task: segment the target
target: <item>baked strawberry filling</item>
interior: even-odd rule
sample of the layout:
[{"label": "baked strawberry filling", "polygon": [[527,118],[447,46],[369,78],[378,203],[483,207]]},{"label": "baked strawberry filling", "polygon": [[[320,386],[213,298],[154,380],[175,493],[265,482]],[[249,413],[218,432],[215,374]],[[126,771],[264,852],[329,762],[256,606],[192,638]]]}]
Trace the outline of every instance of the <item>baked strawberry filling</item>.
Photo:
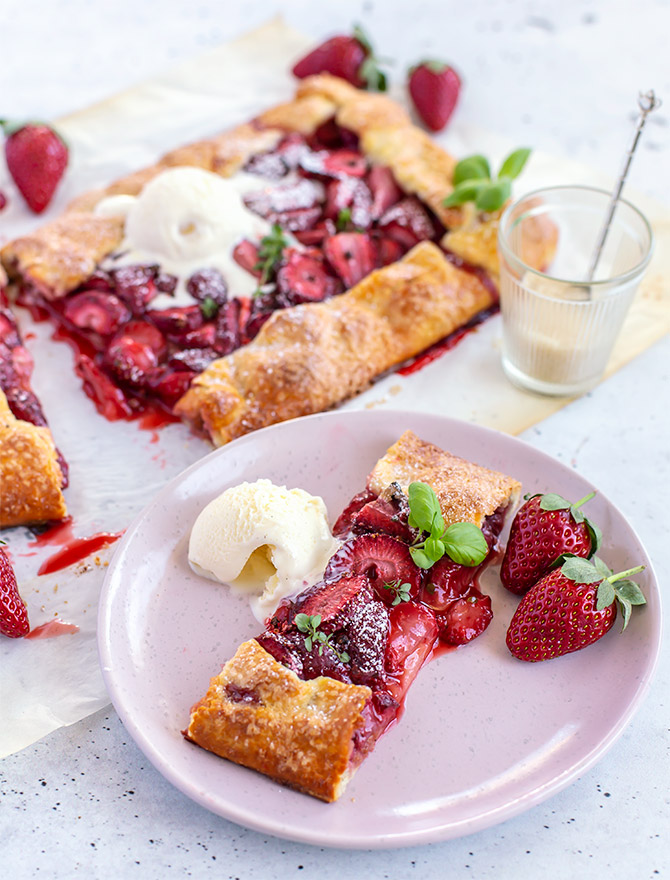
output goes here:
[{"label": "baked strawberry filling", "polygon": [[[157,265],[122,265],[115,255],[105,260],[88,280],[63,298],[47,300],[35,289],[25,284],[19,298],[38,318],[47,315],[58,325],[58,338],[65,338],[76,348],[76,370],[98,410],[108,419],[131,418],[157,407],[169,414],[177,400],[187,391],[193,378],[213,362],[254,339],[265,322],[279,309],[326,300],[351,288],[374,270],[399,260],[421,241],[439,242],[445,230],[433,213],[414,196],[402,192],[388,167],[373,166],[359,149],[356,135],[328,121],[307,138],[295,133],[287,134],[273,150],[253,156],[244,167],[244,182],[257,178],[242,195],[243,206],[273,231],[258,240],[240,239],[229,256],[256,288],[252,297],[240,293],[219,269],[205,265],[182,280]],[[486,273],[447,253],[447,258],[477,275],[498,295]]]},{"label": "baked strawberry filling", "polygon": [[[31,354],[24,346],[14,317],[9,308],[4,307],[5,301],[3,292],[0,288],[0,388],[5,394],[10,410],[16,418],[40,426],[48,426],[40,401],[32,389],[30,380],[33,368],[33,360]],[[68,486],[68,465],[59,450],[56,456],[62,473],[61,489]]]},{"label": "baked strawberry filling", "polygon": [[409,550],[418,543],[422,533],[409,524],[410,511],[407,497],[396,483],[379,496],[368,489],[354,497],[336,523],[335,533],[345,541],[329,562],[322,580],[292,600],[284,600],[256,640],[267,652],[305,681],[323,675],[349,684],[366,685],[373,691],[364,711],[364,724],[355,732],[352,767],[362,760],[378,738],[400,714],[405,696],[413,680],[439,644],[454,647],[470,642],[484,631],[492,619],[491,600],[479,590],[478,576],[494,557],[505,517],[506,505],[484,520],[482,530],[489,550],[479,566],[461,565],[445,555],[427,570],[417,566]]}]

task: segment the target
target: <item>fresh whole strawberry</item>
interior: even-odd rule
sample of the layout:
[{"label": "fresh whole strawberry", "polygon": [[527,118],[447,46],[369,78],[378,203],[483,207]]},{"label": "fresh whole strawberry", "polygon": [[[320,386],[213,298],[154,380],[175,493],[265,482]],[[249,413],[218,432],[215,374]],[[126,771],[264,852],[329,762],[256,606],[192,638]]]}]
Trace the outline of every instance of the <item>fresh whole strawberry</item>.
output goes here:
[{"label": "fresh whole strawberry", "polygon": [[526,496],[526,502],[519,510],[514,518],[502,563],[500,575],[503,585],[514,594],[522,595],[551,568],[564,553],[589,559],[597,550],[601,539],[601,533],[597,526],[586,518],[580,508],[594,496],[593,491],[574,504],[554,493]]},{"label": "fresh whole strawberry", "polygon": [[18,127],[0,121],[6,135],[5,148],[7,167],[18,188],[33,213],[42,213],[49,204],[68,164],[68,148],[55,130],[46,124],[28,123]]},{"label": "fresh whole strawberry", "polygon": [[25,636],[30,630],[27,609],[19,593],[16,578],[12,567],[6,552],[0,546],[0,633],[11,638],[19,638]]},{"label": "fresh whole strawberry", "polygon": [[411,98],[419,115],[428,128],[434,131],[441,131],[447,124],[455,108],[461,90],[461,80],[454,68],[440,61],[426,60],[411,68],[408,75],[408,86]]},{"label": "fresh whole strawberry", "polygon": [[521,600],[508,628],[506,642],[511,653],[520,660],[534,662],[549,659],[582,649],[602,638],[614,624],[618,605],[623,615],[623,630],[628,624],[633,606],[645,604],[645,599],[639,586],[628,577],[644,569],[641,565],[614,575],[597,556],[592,563],[579,557],[570,557],[562,565],[540,579]]},{"label": "fresh whole strawberry", "polygon": [[340,35],[332,37],[321,44],[301,59],[293,66],[292,71],[296,77],[301,78],[322,73],[328,73],[346,80],[358,88],[367,88],[373,91],[386,91],[386,76],[379,70],[370,41],[359,26],[355,26],[351,36]]}]

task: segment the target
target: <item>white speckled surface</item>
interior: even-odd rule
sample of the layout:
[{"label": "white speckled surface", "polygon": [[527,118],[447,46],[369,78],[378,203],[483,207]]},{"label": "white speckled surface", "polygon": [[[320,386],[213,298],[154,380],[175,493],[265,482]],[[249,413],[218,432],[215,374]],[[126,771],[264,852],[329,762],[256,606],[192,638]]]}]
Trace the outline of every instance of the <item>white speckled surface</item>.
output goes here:
[{"label": "white speckled surface", "polygon": [[[0,111],[5,115],[54,117],[87,105],[209,47],[236,36],[281,10],[289,23],[317,37],[360,20],[369,27],[381,52],[399,59],[398,72],[411,60],[429,54],[451,58],[467,82],[458,117],[541,148],[585,161],[615,176],[629,134],[636,90],[654,87],[667,103],[651,122],[630,177],[631,185],[670,205],[670,68],[666,60],[670,10],[667,0],[566,0],[562,2],[415,2],[409,17],[402,3],[286,3],[224,4],[208,0],[117,1],[107,13],[90,0],[4,0],[0,7]],[[504,824],[468,837],[428,847],[370,853],[326,850],[285,842],[242,829],[210,814],[179,793],[154,770],[132,742],[113,711],[104,711],[54,734],[0,764],[0,821],[4,872],[16,878],[216,876],[225,878],[460,877],[652,878],[670,874],[670,805],[668,797],[670,660],[665,653],[647,701],[612,750],[580,780],[547,802]],[[524,434],[524,439],[573,468],[596,485],[626,514],[654,561],[662,589],[670,582],[667,555],[667,490],[670,485],[670,340],[665,339],[590,394]]]}]

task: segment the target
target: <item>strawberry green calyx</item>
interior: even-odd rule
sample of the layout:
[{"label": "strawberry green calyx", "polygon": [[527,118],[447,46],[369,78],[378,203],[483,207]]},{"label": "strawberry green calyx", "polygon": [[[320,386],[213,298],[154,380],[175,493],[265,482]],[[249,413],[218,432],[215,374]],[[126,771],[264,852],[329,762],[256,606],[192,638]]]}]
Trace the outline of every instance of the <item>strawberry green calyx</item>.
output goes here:
[{"label": "strawberry green calyx", "polygon": [[361,65],[358,72],[360,77],[364,80],[368,90],[378,92],[385,92],[387,89],[387,79],[386,74],[379,68],[380,59],[376,56],[371,42],[366,33],[360,25],[355,24],[353,28],[353,36],[363,48],[366,52],[367,56]]},{"label": "strawberry green calyx", "polygon": [[596,595],[596,610],[600,611],[610,606],[615,602],[622,615],[623,620],[622,631],[627,627],[631,616],[633,606],[638,606],[646,604],[646,600],[639,585],[629,578],[644,570],[645,566],[639,565],[618,573],[613,573],[597,555],[591,562],[579,557],[568,558],[561,566],[561,573],[568,579],[578,583],[599,583]]},{"label": "strawberry green calyx", "polygon": [[[587,558],[592,558],[602,544],[602,532],[596,524],[584,515],[580,508],[595,496],[596,492],[592,491],[575,503],[573,504],[561,496],[555,493],[547,493],[540,496],[540,508],[545,511],[560,510],[569,510],[571,516],[574,522],[578,524],[583,522],[588,530],[591,541],[591,550]],[[526,495],[526,499],[537,496]]]},{"label": "strawberry green calyx", "polygon": [[442,61],[433,59],[426,59],[428,60],[423,60],[411,66],[408,71],[408,75],[410,75],[416,70],[421,67],[425,68],[431,72],[438,75],[449,69],[450,65]]}]

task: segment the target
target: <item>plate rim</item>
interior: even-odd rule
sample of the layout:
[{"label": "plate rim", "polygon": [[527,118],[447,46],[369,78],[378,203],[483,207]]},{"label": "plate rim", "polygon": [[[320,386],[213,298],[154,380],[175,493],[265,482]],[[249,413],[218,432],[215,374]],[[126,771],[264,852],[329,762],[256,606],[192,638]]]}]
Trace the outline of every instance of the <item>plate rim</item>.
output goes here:
[{"label": "plate rim", "polygon": [[[652,561],[636,531],[616,505],[581,474],[571,471],[563,462],[517,437],[489,427],[439,414],[420,411],[384,409],[380,410],[338,410],[315,414],[275,424],[243,436],[208,453],[173,477],[158,491],[133,520],[120,540],[106,573],[100,594],[97,619],[97,649],[104,683],[115,710],[139,749],[164,778],[191,800],[222,818],[261,833],[309,845],[345,849],[391,849],[442,841],[468,835],[494,826],[525,812],[563,790],[590,770],[614,745],[646,699],[658,666],[662,641],[662,598]],[[115,574],[135,534],[151,511],[181,483],[187,481],[192,473],[211,466],[212,462],[245,444],[255,443],[260,436],[279,432],[296,423],[335,422],[339,420],[370,422],[376,415],[385,419],[396,418],[405,431],[415,419],[433,421],[444,430],[451,425],[527,449],[540,459],[574,474],[582,483],[597,491],[601,500],[621,518],[644,554],[649,583],[655,594],[659,612],[653,618],[653,642],[649,643],[650,653],[646,670],[625,709],[596,746],[550,780],[538,785],[516,798],[513,804],[505,803],[477,815],[435,824],[426,828],[351,838],[342,832],[321,833],[317,830],[284,828],[280,820],[269,821],[248,808],[222,805],[206,791],[195,792],[184,775],[170,765],[154,746],[124,702],[123,690],[115,683],[109,634]]]}]

